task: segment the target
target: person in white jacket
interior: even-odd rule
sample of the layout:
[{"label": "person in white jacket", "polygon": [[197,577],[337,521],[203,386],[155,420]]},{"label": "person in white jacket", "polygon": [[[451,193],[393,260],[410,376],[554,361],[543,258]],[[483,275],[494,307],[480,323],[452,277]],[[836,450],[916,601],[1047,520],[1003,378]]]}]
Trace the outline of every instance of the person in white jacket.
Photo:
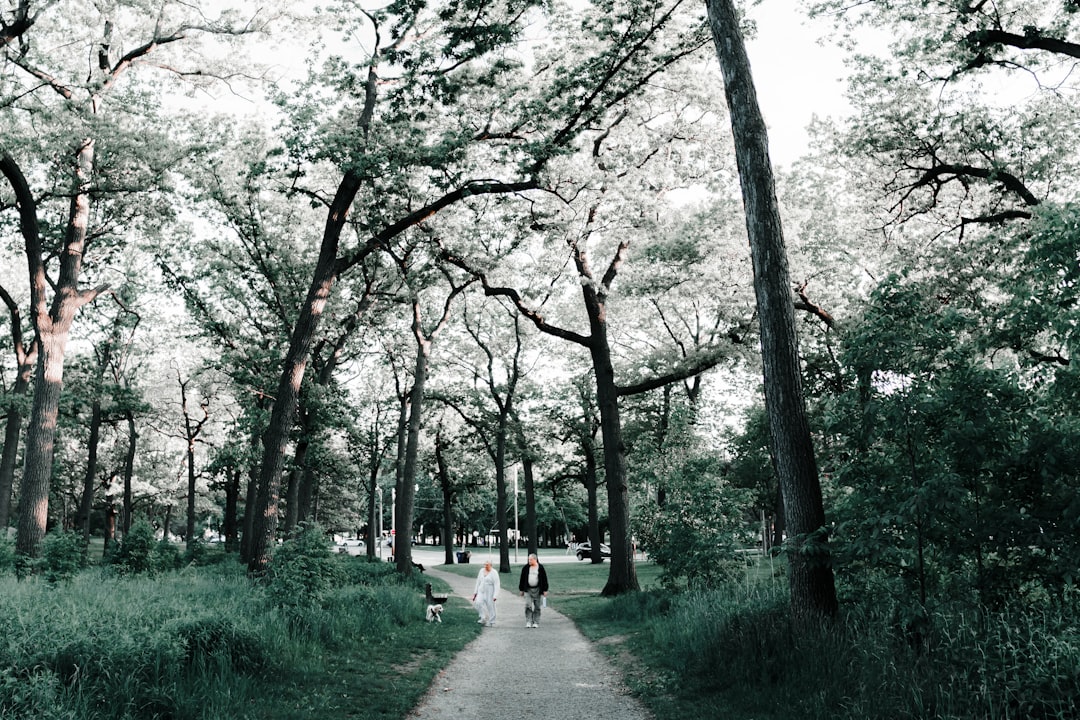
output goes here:
[{"label": "person in white jacket", "polygon": [[499,573],[493,570],[491,561],[487,560],[478,575],[473,596],[473,602],[479,613],[479,623],[489,626],[495,626],[496,612],[495,602],[500,589]]}]

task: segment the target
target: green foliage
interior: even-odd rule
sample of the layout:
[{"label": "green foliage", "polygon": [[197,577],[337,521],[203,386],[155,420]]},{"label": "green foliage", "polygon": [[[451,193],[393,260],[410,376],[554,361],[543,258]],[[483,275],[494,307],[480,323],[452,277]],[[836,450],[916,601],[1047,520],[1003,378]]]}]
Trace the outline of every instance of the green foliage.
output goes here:
[{"label": "green foliage", "polygon": [[73,532],[55,532],[47,535],[42,544],[41,550],[40,567],[43,577],[51,584],[70,581],[85,564],[85,548],[81,538]]},{"label": "green foliage", "polygon": [[152,575],[177,569],[181,565],[179,549],[165,540],[156,541],[154,528],[143,518],[133,523],[129,531],[113,549],[106,559],[110,570],[118,575],[125,576],[145,574]]},{"label": "green foliage", "polygon": [[185,552],[182,556],[178,547],[174,544],[166,539],[162,539],[156,544],[153,554],[153,563],[156,571],[166,571],[178,569],[183,563],[192,561],[187,559],[192,553]]},{"label": "green foliage", "polygon": [[144,573],[118,578],[84,570],[68,582],[53,586],[36,576],[20,582],[0,577],[0,718],[115,720],[168,717],[177,720],[246,720],[316,716],[328,720],[362,717],[403,717],[427,689],[437,670],[480,631],[466,602],[448,605],[444,623],[436,628],[423,620],[423,595],[414,584],[401,582],[395,574],[358,570],[369,582],[328,589],[317,607],[285,613],[267,606],[265,587],[249,580],[241,566],[221,564],[154,576]]},{"label": "green foliage", "polygon": [[0,533],[0,576],[10,572],[14,572],[16,559],[15,544],[12,538],[5,533]]},{"label": "green foliage", "polygon": [[[941,259],[949,273],[896,275],[880,283],[859,323],[845,337],[842,361],[851,370],[852,386],[828,405],[829,455],[823,464],[835,467],[832,504],[840,576],[851,591],[909,604],[894,611],[917,626],[942,602],[1002,607],[1019,595],[1035,601],[1057,597],[1074,583],[1080,566],[1080,509],[1075,500],[1080,487],[1080,475],[1068,458],[1080,448],[1080,425],[1068,408],[1075,403],[1075,369],[1028,362],[1021,350],[1045,341],[1074,353],[1080,346],[1066,333],[1050,332],[1052,326],[1067,327],[1076,300],[1043,284],[1069,286],[1059,243],[1043,235],[1067,235],[1074,254],[1080,235],[1067,230],[1077,224],[1052,211],[1049,220],[1034,227],[1033,237],[1004,238],[999,243],[1019,242],[1021,247],[1003,253],[998,241],[973,246],[964,260]],[[981,259],[978,274],[969,272],[971,256]]]},{"label": "green foliage", "polygon": [[277,607],[301,610],[315,606],[330,589],[340,584],[341,576],[339,564],[331,551],[330,539],[318,525],[311,524],[304,526],[296,536],[285,541],[275,550],[269,571],[268,597]]},{"label": "green foliage", "polygon": [[718,587],[742,576],[736,552],[745,533],[744,510],[749,501],[749,492],[731,486],[724,480],[720,462],[715,457],[699,456],[670,458],[659,481],[665,492],[665,502],[639,505],[636,512],[635,533],[642,547],[663,570],[662,582],[671,588],[683,581],[691,587],[700,588]]},{"label": "green foliage", "polygon": [[39,718],[43,720],[58,720],[69,717],[61,708],[58,699],[62,691],[60,680],[55,674],[44,668],[39,667],[23,671],[3,666],[0,670],[0,717],[25,718]]},{"label": "green foliage", "polygon": [[[188,565],[202,565],[211,562],[214,556],[211,552],[206,542],[199,538],[195,538],[188,544],[181,557],[179,549],[170,543],[169,546],[176,554],[175,564],[178,568],[181,564]],[[161,548],[160,556],[165,557],[165,549]]]}]

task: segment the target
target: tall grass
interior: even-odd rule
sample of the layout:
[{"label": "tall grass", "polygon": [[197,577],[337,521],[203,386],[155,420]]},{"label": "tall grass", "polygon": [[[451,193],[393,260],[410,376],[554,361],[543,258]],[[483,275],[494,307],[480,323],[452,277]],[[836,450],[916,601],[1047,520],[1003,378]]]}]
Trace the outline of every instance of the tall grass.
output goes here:
[{"label": "tall grass", "polygon": [[658,720],[695,715],[713,716],[720,707],[725,718],[801,718],[813,720],[934,718],[969,719],[1076,718],[1080,684],[1080,616],[1076,602],[1057,604],[1052,608],[1021,607],[1002,612],[938,609],[918,636],[903,628],[889,611],[871,604],[846,606],[836,621],[796,634],[790,626],[786,592],[781,583],[702,592],[670,593],[656,589],[610,600],[595,595],[569,599],[560,605],[593,639],[609,638],[601,645],[623,664],[629,684],[652,708]]},{"label": "tall grass", "polygon": [[[48,582],[36,575],[19,582],[12,576],[0,576],[0,718],[59,720],[240,720],[250,719],[402,717],[428,686],[439,666],[478,632],[474,622],[446,623],[437,631],[423,621],[424,599],[416,583],[399,581],[391,566],[374,566],[354,558],[334,558],[327,561],[335,576],[332,586],[321,587],[318,598],[305,606],[282,604],[264,584],[249,581],[242,567],[229,563],[154,576],[122,576],[96,568],[81,571],[66,583]],[[432,659],[405,670],[391,668],[391,663],[401,663],[421,652]],[[385,699],[384,675],[394,676],[397,693]],[[448,608],[448,621],[459,611],[464,621],[472,615],[463,601],[461,608]]]}]

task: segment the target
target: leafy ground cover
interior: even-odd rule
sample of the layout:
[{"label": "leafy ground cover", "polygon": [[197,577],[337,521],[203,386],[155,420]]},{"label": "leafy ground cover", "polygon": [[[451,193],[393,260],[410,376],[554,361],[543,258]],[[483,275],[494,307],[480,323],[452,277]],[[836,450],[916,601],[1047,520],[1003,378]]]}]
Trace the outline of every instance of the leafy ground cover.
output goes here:
[{"label": "leafy ground cover", "polygon": [[[573,563],[548,565],[554,604],[619,667],[632,690],[660,720],[722,716],[731,720],[770,720],[794,717],[815,720],[918,718],[980,719],[985,718],[1076,718],[1075,699],[1080,693],[1080,597],[1068,592],[1042,603],[972,610],[970,605],[938,606],[917,624],[899,615],[893,606],[848,594],[839,617],[831,624],[796,635],[790,624],[783,562],[768,558],[750,558],[738,580],[705,592],[663,586],[661,569],[649,561],[637,565],[642,592],[607,599],[599,595],[609,572],[606,564]],[[460,565],[448,569],[470,577],[476,570]],[[814,663],[793,663],[793,657],[814,657]]]},{"label": "leafy ground cover", "polygon": [[[0,575],[0,717],[51,720],[255,720],[404,718],[450,659],[481,631],[464,599],[450,599],[441,626],[424,622],[423,582],[431,581],[438,591],[446,586],[431,575],[400,581],[391,565],[332,553],[324,544],[302,540],[279,553],[276,574],[264,582],[251,582],[241,566],[230,561],[149,574],[118,574],[107,565],[85,568],[68,577],[38,573],[18,581],[11,572]],[[767,560],[748,565],[740,582],[705,592],[665,586],[655,563],[637,564],[642,591],[613,598],[600,597],[609,565],[583,562],[548,563],[553,603],[617,664],[633,692],[662,720],[722,715],[733,720],[881,718],[1072,718],[1080,691],[1080,601],[1068,593],[1043,606],[963,613],[943,607],[917,627],[901,623],[885,608],[849,601],[833,625],[797,636],[789,625],[782,565]],[[478,564],[439,566],[441,570],[474,577]],[[815,663],[793,664],[791,657],[815,657]],[[558,551],[541,551],[541,561]]]},{"label": "leafy ground cover", "polygon": [[305,548],[266,582],[251,582],[241,566],[231,561],[152,574],[121,575],[106,566],[85,568],[64,581],[49,582],[42,573],[19,580],[11,572],[0,575],[0,718],[37,718],[43,720],[310,720],[404,717],[426,691],[438,670],[480,631],[466,602],[448,603],[441,626],[424,622],[423,579],[401,583],[390,565]]},{"label": "leafy ground cover", "polygon": [[[850,599],[832,624],[798,634],[790,626],[785,583],[775,569],[758,566],[746,574],[744,583],[708,591],[672,591],[647,584],[643,592],[610,599],[584,591],[559,600],[559,609],[619,665],[629,686],[660,720],[721,715],[732,720],[768,720],[793,717],[815,720],[917,718],[1075,718],[1075,698],[1080,696],[1080,598],[1066,595],[1045,606],[978,610],[941,607],[917,626],[902,623],[890,608]],[[793,663],[793,657],[815,657],[814,663]]]}]

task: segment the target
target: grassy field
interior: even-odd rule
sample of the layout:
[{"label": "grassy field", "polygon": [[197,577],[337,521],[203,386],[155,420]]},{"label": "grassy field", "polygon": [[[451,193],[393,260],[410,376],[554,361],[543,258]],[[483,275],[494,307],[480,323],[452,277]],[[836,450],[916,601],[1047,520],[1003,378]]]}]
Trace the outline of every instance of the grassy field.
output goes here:
[{"label": "grassy field", "polygon": [[[389,562],[372,563],[313,545],[292,554],[279,550],[272,578],[256,582],[233,560],[212,549],[197,563],[139,575],[122,575],[108,565],[88,567],[65,579],[50,582],[46,572],[17,581],[12,572],[0,573],[0,719],[79,720],[362,720],[405,718],[449,660],[482,631],[464,598],[452,598],[438,627],[424,622],[424,582],[446,591],[446,584],[429,574],[402,580]],[[541,551],[550,578],[552,602],[620,668],[630,689],[661,720],[722,716],[729,720],[891,720],[895,718],[1076,718],[1074,699],[1080,695],[1080,596],[1070,591],[1050,605],[999,612],[938,611],[916,643],[887,609],[848,601],[836,621],[815,631],[792,631],[781,563],[765,560],[750,564],[739,581],[708,591],[671,590],[661,586],[659,568],[647,561],[636,565],[642,591],[608,599],[600,596],[610,565],[568,561],[563,550]],[[472,579],[479,563],[436,567]]]},{"label": "grassy field", "polygon": [[[538,554],[540,562],[544,564],[552,587],[551,594],[555,597],[573,595],[597,595],[606,583],[610,567],[608,563],[593,564],[587,560],[555,563],[545,561],[551,558],[565,559],[565,550],[541,550]],[[638,562],[636,565],[639,583],[643,588],[658,587],[659,570],[652,562]],[[475,577],[479,568],[479,561],[467,564],[443,565],[435,566],[440,570],[451,572],[467,577]],[[520,552],[518,563],[510,563],[515,570],[525,564],[526,553]],[[474,560],[484,560],[480,555],[474,555]]]},{"label": "grassy field", "polygon": [[231,560],[169,572],[125,577],[100,566],[88,567],[66,582],[49,583],[40,574],[18,581],[10,572],[0,574],[0,718],[47,720],[368,720],[405,717],[449,660],[481,631],[467,602],[449,604],[440,627],[424,622],[423,578],[402,584],[388,563],[372,564],[356,558],[334,555],[298,565],[305,584],[319,590],[307,596],[285,575],[264,583],[250,581],[243,567]]}]

